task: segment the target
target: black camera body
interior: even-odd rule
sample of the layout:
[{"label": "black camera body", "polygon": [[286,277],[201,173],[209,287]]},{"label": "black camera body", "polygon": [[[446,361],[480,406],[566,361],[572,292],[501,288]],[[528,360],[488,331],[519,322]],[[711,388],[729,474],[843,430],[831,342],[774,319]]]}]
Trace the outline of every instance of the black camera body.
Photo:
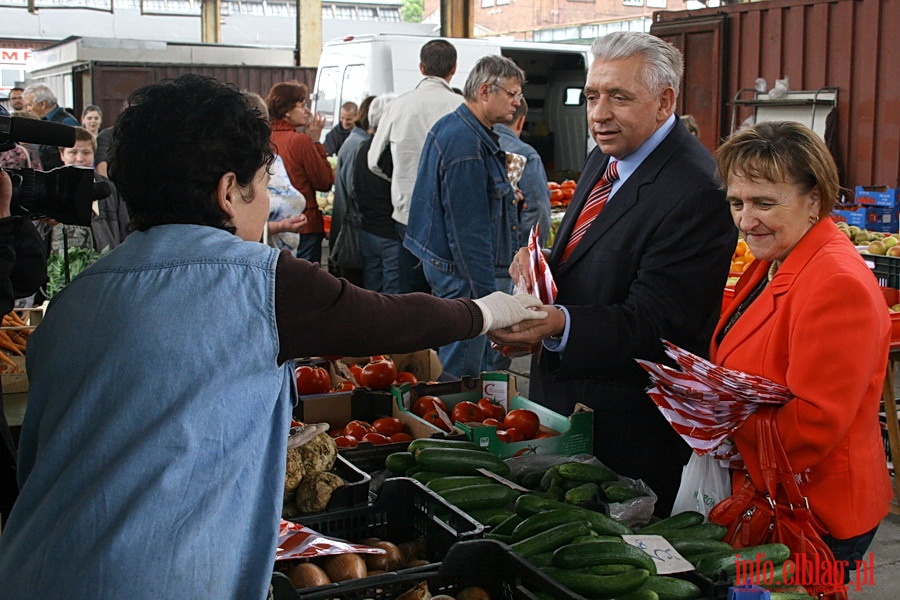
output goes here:
[{"label": "black camera body", "polygon": [[[89,226],[91,222],[93,201],[111,194],[110,186],[104,182],[95,182],[93,169],[73,165],[61,167],[46,172],[28,168],[20,169],[3,169],[11,178],[13,185],[11,204],[11,213],[37,218],[47,217],[64,224]],[[75,130],[72,126],[46,121],[6,116],[4,109],[0,116],[0,151],[12,149],[17,141],[65,147],[72,147],[75,143]]]}]

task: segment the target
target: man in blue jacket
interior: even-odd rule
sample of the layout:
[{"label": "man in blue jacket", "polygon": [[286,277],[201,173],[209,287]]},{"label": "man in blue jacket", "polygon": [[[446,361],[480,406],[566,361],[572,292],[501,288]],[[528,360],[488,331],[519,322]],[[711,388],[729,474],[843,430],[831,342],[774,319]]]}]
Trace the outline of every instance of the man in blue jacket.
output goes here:
[{"label": "man in blue jacket", "polygon": [[[509,121],[522,100],[523,72],[513,61],[492,54],[480,59],[468,76],[464,89],[465,103],[435,123],[425,141],[410,205],[410,214],[404,244],[422,262],[424,275],[435,295],[444,298],[474,298],[500,290],[510,292],[512,284],[507,270],[519,243],[519,198],[508,180],[505,153],[500,147],[498,135],[492,129],[495,124]],[[483,335],[473,339],[452,343],[438,350],[445,371],[457,376],[469,375],[476,376],[493,365],[495,356]]]},{"label": "man in blue jacket", "polygon": [[[77,120],[58,105],[57,98],[52,89],[45,84],[37,83],[28,86],[24,92],[25,109],[44,120],[75,126],[79,125]],[[49,145],[40,145],[39,152],[43,170],[49,170],[63,165],[57,146]]]}]

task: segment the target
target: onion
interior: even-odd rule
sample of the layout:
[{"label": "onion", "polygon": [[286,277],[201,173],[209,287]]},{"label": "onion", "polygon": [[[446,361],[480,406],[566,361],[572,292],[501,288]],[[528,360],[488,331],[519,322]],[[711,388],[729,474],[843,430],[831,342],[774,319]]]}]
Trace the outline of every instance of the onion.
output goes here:
[{"label": "onion", "polygon": [[370,575],[375,571],[384,571],[388,570],[388,557],[386,553],[382,554],[365,554],[364,559],[369,575]]},{"label": "onion", "polygon": [[325,571],[315,564],[308,562],[301,562],[294,566],[288,573],[289,578],[293,586],[298,589],[329,584],[331,581]]},{"label": "onion", "polygon": [[485,590],[479,587],[473,586],[462,589],[456,596],[456,600],[490,600],[490,594]]},{"label": "onion", "polygon": [[367,574],[366,564],[363,558],[356,554],[341,554],[326,557],[323,561],[323,568],[332,582],[337,582],[354,579],[364,578]]},{"label": "onion", "polygon": [[424,559],[415,559],[410,561],[405,564],[405,568],[410,568],[428,565],[432,562]]},{"label": "onion", "polygon": [[374,537],[369,537],[364,539],[359,542],[358,543],[362,545],[373,546],[380,541],[381,541],[380,538]]},{"label": "onion", "polygon": [[381,541],[374,544],[374,547],[385,550],[386,565],[385,570],[393,570],[399,568],[404,564],[402,552],[398,546],[388,541]]}]

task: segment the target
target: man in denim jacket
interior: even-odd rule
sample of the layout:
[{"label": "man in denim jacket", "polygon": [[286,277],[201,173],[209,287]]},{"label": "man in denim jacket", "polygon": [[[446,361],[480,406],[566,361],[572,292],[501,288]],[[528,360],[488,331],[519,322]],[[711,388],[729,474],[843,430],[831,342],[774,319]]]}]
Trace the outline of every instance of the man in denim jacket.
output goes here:
[{"label": "man in denim jacket", "polygon": [[[510,292],[512,285],[506,268],[517,250],[519,234],[519,199],[508,180],[505,153],[500,149],[498,136],[492,129],[494,124],[509,121],[522,100],[523,71],[510,59],[493,55],[481,58],[471,71],[464,88],[465,103],[435,123],[425,141],[413,192],[408,227],[403,244],[422,261],[424,275],[435,295],[444,298],[474,298],[498,290]],[[494,367],[496,353],[489,349],[486,338],[481,336],[439,348],[439,355],[445,370],[456,376],[477,375]]]}]

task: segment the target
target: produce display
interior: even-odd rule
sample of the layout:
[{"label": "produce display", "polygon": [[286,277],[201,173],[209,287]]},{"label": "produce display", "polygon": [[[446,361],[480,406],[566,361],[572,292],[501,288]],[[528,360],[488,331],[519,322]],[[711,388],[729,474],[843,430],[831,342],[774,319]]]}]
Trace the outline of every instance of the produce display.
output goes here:
[{"label": "produce display", "polygon": [[895,248],[900,240],[900,234],[892,234],[870,231],[854,225],[849,225],[845,222],[837,222],[836,224],[839,230],[843,233],[864,253],[876,255],[896,256],[900,256],[900,247]]},{"label": "produce display", "polygon": [[332,438],[323,432],[308,442],[298,447],[289,448],[287,452],[286,473],[283,508],[282,514],[284,518],[293,518],[305,513],[320,511],[326,508],[334,492],[346,484],[343,478],[331,472],[337,457],[337,445]]},{"label": "produce display", "polygon": [[375,390],[387,390],[393,385],[405,383],[416,384],[418,380],[415,375],[407,371],[399,371],[391,358],[383,355],[371,356],[368,363],[344,365],[335,361],[330,361],[337,375],[333,378],[329,370],[323,366],[309,364],[301,365],[295,368],[295,375],[298,395],[306,395],[348,392],[360,386]]},{"label": "produce display", "polygon": [[566,208],[573,197],[576,186],[576,182],[571,179],[567,179],[560,183],[553,181],[548,181],[548,188],[550,192],[550,200],[551,208]]},{"label": "produce display", "polygon": [[0,333],[0,358],[8,369],[5,369],[1,372],[19,372],[19,366],[8,355],[23,356],[26,349],[27,340],[33,330],[14,310],[2,317]]}]

